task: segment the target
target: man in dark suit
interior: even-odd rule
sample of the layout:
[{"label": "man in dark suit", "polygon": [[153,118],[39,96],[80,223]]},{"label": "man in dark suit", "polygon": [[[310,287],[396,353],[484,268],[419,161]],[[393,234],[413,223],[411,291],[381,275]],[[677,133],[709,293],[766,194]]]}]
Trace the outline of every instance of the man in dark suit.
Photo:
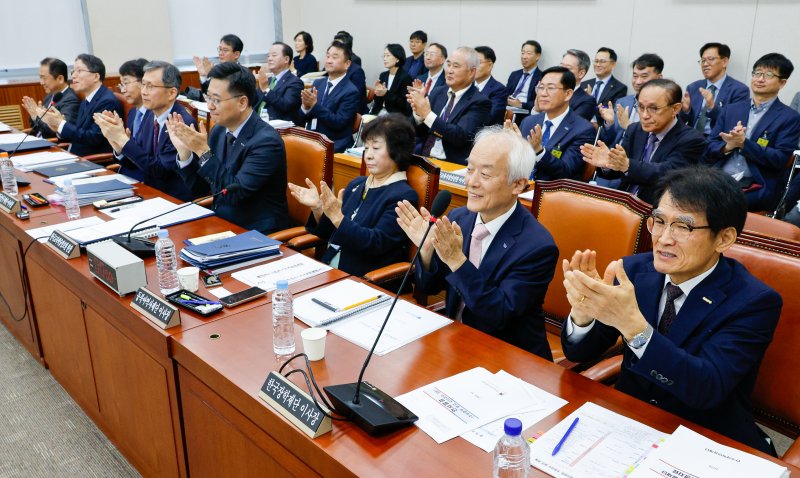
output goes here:
[{"label": "man in dark suit", "polygon": [[465,164],[472,146],[472,139],[476,132],[490,120],[491,102],[473,85],[479,63],[478,54],[472,47],[460,47],[447,59],[446,76],[447,88],[442,87],[434,89],[428,98],[420,90],[412,89],[408,95],[417,127],[417,154],[443,159],[454,163]]},{"label": "man in dark suit", "polygon": [[411,34],[409,41],[409,49],[411,53],[406,59],[403,68],[412,79],[424,74],[427,70],[424,64],[424,54],[428,39],[427,35],[424,31],[418,30]]},{"label": "man in dark suit", "polygon": [[491,101],[492,107],[488,124],[503,124],[507,103],[506,86],[492,77],[492,70],[496,60],[496,56],[494,50],[487,46],[479,46],[475,48],[478,55],[480,62],[476,73],[475,84],[479,91]]},{"label": "man in dark suit", "polygon": [[576,85],[576,80],[571,71],[563,67],[552,67],[543,71],[543,76],[537,87],[537,104],[542,112],[525,118],[520,127],[521,135],[526,136],[537,158],[536,165],[529,178],[537,180],[552,180],[566,178],[581,181],[585,167],[580,148],[584,143],[593,143],[595,130],[591,123],[570,110],[569,102]]},{"label": "man in dark suit", "polygon": [[218,216],[244,228],[269,233],[286,228],[289,224],[286,198],[287,176],[285,147],[278,133],[255,114],[252,107],[255,97],[255,78],[247,68],[236,63],[227,62],[216,66],[209,72],[210,82],[207,96],[211,119],[215,125],[208,136],[202,123],[199,132],[183,123],[180,115],[174,113],[167,121],[169,136],[176,148],[180,175],[195,195],[210,188],[211,193],[217,194],[228,188],[228,192],[215,196],[213,208]]},{"label": "man in dark suit", "polygon": [[[562,57],[561,66],[570,70],[576,78],[577,84],[580,84],[586,74],[591,63],[589,56],[581,50],[573,49],[569,49]],[[597,107],[597,103],[593,97],[580,88],[575,88],[569,105],[571,110],[581,117],[590,122],[598,111]]]},{"label": "man in dark suit", "polygon": [[309,123],[307,128],[325,135],[334,142],[336,152],[342,152],[353,144],[353,127],[360,103],[359,93],[353,84],[346,79],[346,72],[351,64],[349,47],[341,42],[335,42],[327,49],[325,66],[328,76],[316,80],[312,89],[305,89],[301,91],[301,98],[302,102],[299,114],[301,124]]},{"label": "man in dark suit", "polygon": [[262,112],[265,109],[270,120],[280,120],[291,121],[296,125],[300,125],[299,111],[301,103],[300,93],[304,87],[303,82],[288,70],[292,59],[292,50],[287,44],[280,42],[274,42],[268,53],[266,69],[262,66],[257,75],[258,82],[257,97],[254,108],[259,115],[264,116]]},{"label": "man in dark suit", "polygon": [[353,51],[354,38],[348,31],[341,30],[333,37],[333,42],[337,41],[343,43],[348,46],[351,52],[351,62],[357,66],[361,67],[362,62],[360,56],[356,55]]},{"label": "man in dark suit", "polygon": [[682,93],[680,86],[671,80],[663,79],[654,79],[645,84],[639,92],[637,106],[641,121],[630,125],[626,131],[623,142],[609,149],[601,140],[596,146],[588,143],[581,147],[584,160],[598,167],[598,175],[609,178],[621,178],[620,188],[638,196],[646,202],[652,202],[654,187],[658,179],[670,170],[697,164],[702,160],[705,143],[704,139],[700,133],[677,120],[677,115],[680,110]]},{"label": "man in dark suit", "polygon": [[622,336],[624,341],[622,369],[615,386],[621,391],[774,456],[775,450],[754,422],[750,400],[760,364],[777,325],[782,305],[781,296],[750,274],[740,263],[722,255],[735,242],[744,225],[747,212],[746,201],[734,181],[712,168],[689,168],[670,172],[663,180],[655,194],[655,207],[647,225],[652,235],[653,251],[613,261],[601,279],[595,266],[596,254],[592,251],[576,252],[571,262],[564,260],[565,284],[572,311],[562,330],[562,344],[565,355],[571,361],[584,362],[597,359]]},{"label": "man in dark suit", "polygon": [[[226,34],[221,38],[217,50],[220,63],[231,62],[238,62],[243,48],[243,42],[237,35],[231,34]],[[201,87],[201,93],[206,94],[210,81],[208,75],[210,71],[214,66],[206,56],[202,57],[194,56],[193,61],[200,77]]]},{"label": "man in dark suit", "polygon": [[39,75],[40,83],[46,94],[43,100],[39,103],[27,96],[23,97],[23,106],[29,114],[31,121],[31,135],[47,138],[55,137],[56,133],[49,128],[40,118],[46,109],[51,106],[59,110],[67,121],[74,121],[77,117],[80,101],[74,91],[69,87],[67,65],[59,59],[49,57],[42,60],[40,64]]},{"label": "man in dark suit", "polygon": [[[120,81],[118,88],[130,106],[125,123],[127,130],[127,135],[136,142],[141,140],[143,136],[148,136],[151,131],[147,128],[142,128],[144,118],[149,110],[143,105],[142,90],[142,81],[147,60],[141,58],[139,59],[126,61],[119,67]],[[102,113],[95,113],[94,118],[114,150],[115,157],[121,164],[120,172],[140,181],[144,181],[144,171],[140,169],[133,163],[120,154],[121,148],[116,148],[112,140],[103,128],[103,124],[98,122],[98,114],[102,117]],[[149,119],[151,125],[153,120]]]},{"label": "man in dark suit", "polygon": [[541,78],[541,71],[537,65],[542,53],[541,45],[536,40],[528,40],[521,46],[520,60],[522,68],[511,73],[506,84],[507,106],[524,109],[529,111],[533,110],[536,93],[534,88]]},{"label": "man in dark suit", "polygon": [[680,119],[708,137],[714,127],[720,111],[726,105],[742,101],[747,101],[749,97],[749,90],[745,84],[727,75],[727,69],[731,52],[727,45],[719,43],[708,43],[701,47],[699,61],[704,78],[688,85],[684,94]]},{"label": "man in dark suit", "polygon": [[751,211],[773,210],[782,195],[786,172],[786,165],[797,145],[800,138],[800,114],[779,101],[778,93],[785,85],[793,70],[793,65],[784,55],[771,53],[761,57],[754,63],[751,84],[752,100],[729,104],[722,109],[718,121],[709,138],[706,154],[709,161],[736,179],[743,189]]},{"label": "man in dark suit", "polygon": [[76,93],[85,97],[80,104],[77,118],[73,121],[67,121],[62,113],[53,107],[41,120],[46,123],[50,129],[57,132],[59,138],[71,143],[70,152],[78,156],[84,156],[94,154],[111,152],[111,147],[94,121],[93,114],[98,112],[109,111],[122,115],[122,109],[119,102],[111,91],[102,84],[105,77],[105,66],[99,58],[89,54],[81,54],[76,58],[73,69],[72,79],[73,87]]},{"label": "man in dark suit", "polygon": [[194,195],[178,173],[178,166],[175,160],[177,152],[166,130],[167,119],[174,114],[181,115],[184,124],[194,127],[196,120],[176,100],[181,88],[181,73],[174,65],[161,61],[153,61],[144,65],[141,86],[142,103],[146,110],[137,135],[128,136],[121,120],[110,112],[96,113],[94,119],[113,148],[115,156],[120,162],[120,173],[141,180],[146,184],[181,200],[188,201],[207,193],[207,189]]},{"label": "man in dark suit", "polygon": [[427,293],[436,293],[446,288],[446,312],[449,317],[551,361],[552,355],[546,337],[542,304],[556,264],[558,251],[551,235],[516,199],[526,189],[528,172],[533,168],[534,158],[531,149],[517,133],[494,126],[480,131],[470,157],[466,183],[468,194],[467,206],[456,209],[436,223],[425,242],[420,244],[430,215],[424,209],[418,212],[407,201],[397,205],[398,222],[414,244],[421,245],[420,255],[415,270],[415,284]]},{"label": "man in dark suit", "polygon": [[446,86],[444,71],[444,65],[448,55],[446,48],[442,45],[437,43],[431,43],[426,49],[423,59],[426,70],[424,73],[416,78],[420,82],[415,86],[424,88],[424,93],[427,97],[435,88]]},{"label": "man in dark suit", "polygon": [[[618,80],[613,75],[613,71],[616,65],[617,59],[617,54],[613,49],[606,47],[601,47],[596,53],[593,65],[594,72],[596,76],[592,79],[584,81],[580,84],[581,89],[594,98],[596,104],[603,105],[610,103],[612,104],[627,94],[627,86]],[[592,121],[601,124],[602,120],[598,111]]]}]

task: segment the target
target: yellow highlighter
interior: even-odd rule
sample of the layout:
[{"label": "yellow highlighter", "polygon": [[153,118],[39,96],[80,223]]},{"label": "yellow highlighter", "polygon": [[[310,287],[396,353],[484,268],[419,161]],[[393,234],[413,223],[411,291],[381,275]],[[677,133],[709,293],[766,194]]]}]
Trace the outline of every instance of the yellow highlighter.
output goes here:
[{"label": "yellow highlighter", "polygon": [[346,311],[360,306],[376,300],[380,298],[382,296],[380,295],[374,297],[366,299],[356,303],[352,304],[341,309],[341,311]]}]

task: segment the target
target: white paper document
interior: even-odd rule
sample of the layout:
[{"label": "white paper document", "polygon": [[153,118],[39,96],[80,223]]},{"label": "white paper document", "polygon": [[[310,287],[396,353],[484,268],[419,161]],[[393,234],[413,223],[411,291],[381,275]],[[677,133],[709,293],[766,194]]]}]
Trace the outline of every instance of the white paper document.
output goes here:
[{"label": "white paper document", "polygon": [[74,186],[85,184],[105,182],[108,181],[117,180],[127,184],[135,184],[140,181],[121,174],[112,174],[100,176],[89,176],[106,171],[107,170],[95,170],[82,173],[78,173],[50,178],[52,183],[58,187],[63,187],[66,178],[71,178]]},{"label": "white paper document", "polygon": [[232,274],[233,278],[250,286],[255,286],[267,291],[276,290],[278,280],[287,280],[291,284],[333,269],[331,267],[300,254],[294,255],[266,264],[238,271]]},{"label": "white paper document", "polygon": [[529,404],[530,397],[520,381],[513,376],[497,375],[478,367],[438,381],[395,398],[420,418],[415,424],[437,442],[441,443],[506,416],[515,411],[522,409]]},{"label": "white paper document", "polygon": [[630,474],[630,478],[687,478],[728,478],[733,477],[774,478],[789,477],[789,470],[773,462],[715,442],[681,425],[673,433],[663,446],[654,451]]},{"label": "white paper document", "polygon": [[12,130],[12,128],[8,125],[2,122],[0,122],[0,132],[7,132]]},{"label": "white paper document", "polygon": [[80,158],[66,151],[40,152],[14,155],[12,160],[15,167],[22,170],[30,170],[42,166],[46,166],[75,162]]},{"label": "white paper document", "polygon": [[26,231],[31,237],[38,237],[47,236],[47,237],[39,239],[40,242],[45,242],[50,235],[56,230],[63,232],[69,231],[86,227],[98,225],[104,223],[103,219],[96,216],[93,216],[71,221],[66,221],[62,223],[50,225],[33,229],[30,229]]},{"label": "white paper document", "polygon": [[35,136],[31,136],[24,133],[12,133],[0,135],[0,144],[16,144],[22,142],[24,138],[25,142],[35,141],[39,141],[42,139]]},{"label": "white paper document", "polygon": [[[587,402],[535,441],[531,446],[531,465],[555,477],[568,478],[618,478],[626,476],[638,464],[643,460],[647,453],[663,442],[668,435],[636,421],[601,407],[591,402]],[[580,419],[556,455],[552,456],[554,449],[576,417]]]},{"label": "white paper document", "polygon": [[[125,205],[115,208],[103,209],[101,212],[115,219],[137,219],[134,223],[169,211],[177,208],[183,204],[174,204],[161,197],[157,197],[139,202]],[[150,225],[157,225],[163,227],[174,224],[186,222],[208,216],[213,215],[213,211],[197,204],[193,204],[189,206],[164,215],[146,223]]]},{"label": "white paper document", "polygon": [[499,419],[461,435],[466,440],[487,452],[492,452],[496,444],[504,434],[504,423],[507,418],[517,418],[522,422],[523,430],[527,429],[568,403],[567,401],[520,379],[512,376],[501,369],[496,375],[504,375],[515,378],[520,381],[530,397],[524,409],[513,412]]}]

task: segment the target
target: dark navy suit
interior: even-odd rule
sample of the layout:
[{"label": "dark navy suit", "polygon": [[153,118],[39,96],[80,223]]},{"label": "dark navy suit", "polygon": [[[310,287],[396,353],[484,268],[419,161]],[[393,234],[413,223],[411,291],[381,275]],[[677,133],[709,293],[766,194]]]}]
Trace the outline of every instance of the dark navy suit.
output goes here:
[{"label": "dark navy suit", "polygon": [[278,119],[288,121],[292,121],[296,125],[300,125],[300,120],[298,112],[301,105],[301,92],[304,87],[303,81],[289,71],[287,71],[276,83],[274,88],[270,89],[266,94],[260,90],[257,91],[257,96],[255,104],[257,111],[262,102],[267,110],[270,120]]},{"label": "dark navy suit", "polygon": [[[415,271],[416,284],[428,293],[436,293],[446,288],[446,314],[454,319],[463,298],[465,306],[462,316],[463,323],[551,361],[552,355],[546,336],[542,305],[548,286],[552,279],[558,256],[558,250],[550,234],[524,206],[517,204],[514,211],[493,239],[481,262],[479,270],[468,260],[453,273],[434,253],[428,272],[418,261]],[[457,222],[463,231],[463,253],[469,257],[470,238],[478,215],[461,206],[447,215],[452,222]]]},{"label": "dark navy suit", "polygon": [[[131,107],[128,113],[126,121],[126,129],[132,133],[128,143],[136,143],[137,153],[142,153],[137,149],[141,149],[139,144],[147,134],[143,132],[144,119],[150,111],[146,110],[142,117],[139,130],[134,133],[135,118],[139,108]],[[115,158],[120,164],[119,173],[144,182],[144,170],[139,168],[130,158],[125,156],[122,152],[115,152]],[[144,128],[148,130],[151,135],[153,132],[152,124],[154,120],[151,114],[148,123],[148,128]],[[152,138],[149,139],[150,150],[152,155]],[[171,159],[174,164],[174,155]],[[123,157],[117,157],[117,153]],[[128,147],[133,149],[133,146]],[[137,157],[141,155],[137,154]]]},{"label": "dark navy suit", "polygon": [[424,64],[424,56],[422,53],[416,60],[413,55],[409,55],[406,59],[404,63],[402,68],[407,74],[413,78],[417,77],[426,73],[427,69]]},{"label": "dark navy suit", "polygon": [[[363,176],[354,179],[346,186],[342,206],[343,220],[336,229],[328,218],[324,215],[317,224],[312,213],[305,228],[310,232],[342,248],[338,268],[353,275],[361,276],[370,271],[395,263],[408,260],[407,253],[407,239],[397,222],[396,206],[399,201],[408,200],[415,208],[418,201],[417,194],[406,181],[398,181],[382,187],[370,189],[362,201],[362,197],[367,177]],[[330,246],[322,262],[330,263],[336,251]],[[350,218],[355,210],[359,210],[354,219]]]},{"label": "dark navy suit", "polygon": [[[785,167],[791,155],[797,147],[800,136],[800,114],[777,99],[758,121],[755,129],[751,131],[750,139],[746,139],[741,152],[746,159],[752,174],[754,183],[763,187],[746,192],[749,210],[772,210],[777,204],[782,193],[787,172]],[[732,156],[721,153],[725,143],[719,136],[719,132],[730,132],[740,120],[745,127],[748,123],[751,101],[744,101],[727,105],[722,110],[715,127],[710,135],[706,154],[708,159],[714,166],[721,167]],[[758,145],[759,139],[768,142],[765,146]]]},{"label": "dark navy suit", "polygon": [[[570,109],[556,130],[552,132],[543,156],[536,164],[534,171],[534,180],[572,179],[581,181],[586,164],[580,151],[580,146],[586,143],[594,143],[595,129],[591,123],[578,115]],[[544,132],[545,112],[525,117],[521,124],[520,130],[525,137],[529,135],[534,126],[539,124]]]},{"label": "dark navy suit", "polygon": [[[742,101],[748,101],[750,97],[750,90],[745,84],[729,76],[727,76],[716,96],[715,101],[715,107],[707,113],[707,120],[712,131],[722,108],[726,105]],[[705,100],[699,90],[701,88],[707,88],[708,83],[706,79],[702,79],[689,84],[686,89],[690,96],[691,102],[690,112],[680,112],[680,120],[685,122],[689,126],[694,127],[701,112],[705,105]]]},{"label": "dark navy suit", "polygon": [[634,106],[636,102],[636,94],[624,96],[614,103],[614,112],[615,110],[614,124],[610,126],[607,125],[603,122],[597,123],[603,125],[603,129],[600,134],[599,139],[603,141],[607,146],[611,147],[622,142],[624,136],[625,130],[620,127],[616,113],[616,106],[619,105],[628,110],[629,119],[634,110]]},{"label": "dark navy suit", "polygon": [[[159,127],[158,142],[155,148],[153,143],[155,138],[155,114],[151,111],[147,111],[143,118],[138,135],[127,142],[120,153],[124,156],[120,161],[121,165],[120,173],[139,179],[148,185],[183,201],[189,201],[195,198],[208,193],[208,189],[193,194],[191,190],[178,174],[178,167],[175,160],[177,151],[170,139],[165,127]],[[194,125],[196,120],[177,101],[170,110],[170,114],[175,113],[180,114],[185,124]],[[135,113],[135,109],[131,109],[131,113]]]},{"label": "dark navy suit", "polygon": [[487,124],[503,124],[506,110],[507,102],[506,87],[492,76],[490,76],[481,93],[491,101],[491,105],[490,119]]},{"label": "dark navy suit", "polygon": [[[715,270],[690,292],[666,336],[657,331],[659,302],[664,286],[665,276],[654,269],[652,252],[624,258],[624,268],[634,287],[639,310],[655,330],[640,360],[628,347],[624,346],[622,369],[616,385],[617,389],[767,453],[772,453],[755,424],[751,411],[750,396],[754,386],[759,366],[779,319],[782,302],[780,295],[754,277],[737,261],[722,256]],[[565,354],[570,361],[583,362],[596,359],[615,343],[621,335],[616,329],[596,322],[588,334],[575,344],[570,344],[566,336],[566,325],[562,330],[562,345]]]},{"label": "dark navy suit", "polygon": [[[410,118],[412,114],[412,109],[406,98],[407,88],[412,85],[412,79],[405,70],[399,67],[391,86],[383,97],[375,95],[374,104],[369,114],[377,115],[383,109],[391,113],[398,113]],[[388,83],[389,70],[383,72],[379,75],[379,79],[384,85]]]},{"label": "dark navy suit", "polygon": [[101,84],[90,103],[84,99],[80,104],[76,121],[67,121],[58,137],[71,143],[70,152],[78,156],[84,156],[94,154],[111,152],[112,148],[101,132],[100,127],[94,122],[93,113],[108,111],[115,111],[123,117],[122,107],[111,90]]},{"label": "dark navy suit", "polygon": [[[606,81],[600,96],[596,101],[597,104],[601,104],[607,107],[609,102],[614,103],[621,98],[627,95],[627,86],[611,75]],[[580,88],[585,90],[588,85],[593,90],[597,80],[598,79],[594,78],[589,80],[584,81],[580,84]],[[597,110],[594,117],[598,124],[602,124],[602,119]]]},{"label": "dark navy suit", "polygon": [[592,119],[598,112],[597,104],[592,96],[588,95],[582,88],[577,88],[573,91],[573,95],[570,100],[569,105],[570,109],[580,116],[590,122]]},{"label": "dark navy suit", "polygon": [[[526,91],[527,95],[527,100],[521,106],[522,109],[526,109],[530,111],[533,107],[536,95],[535,88],[541,79],[542,75],[542,71],[537,67],[535,67],[531,74],[531,78]],[[509,76],[506,86],[506,90],[505,97],[513,96],[513,95],[523,74],[523,68],[512,72]]]},{"label": "dark navy suit", "polygon": [[323,77],[314,82],[318,97],[318,101],[308,114],[299,109],[300,124],[305,124],[317,118],[316,131],[325,135],[334,142],[335,152],[342,152],[353,144],[353,127],[360,103],[359,94],[355,86],[344,77],[333,90],[323,97],[327,85],[328,77]]},{"label": "dark navy suit", "polygon": [[346,76],[357,89],[359,96],[359,105],[358,112],[363,114],[367,113],[367,98],[366,94],[367,90],[365,73],[359,62],[357,64],[354,59],[346,72]]},{"label": "dark navy suit", "polygon": [[429,97],[432,111],[438,115],[431,128],[423,123],[417,125],[417,152],[420,153],[430,133],[441,139],[447,161],[455,163],[465,164],[472,147],[473,138],[477,131],[488,122],[491,109],[491,102],[472,84],[457,102],[454,107],[446,122],[441,119],[442,112],[447,104],[449,88],[434,88]]},{"label": "dark navy suit", "polygon": [[[53,108],[57,109],[64,117],[67,122],[74,121],[77,119],[78,112],[81,101],[70,86],[61,94],[61,98],[54,104]],[[51,130],[47,124],[40,120],[35,121],[31,121],[31,135],[41,135],[41,137],[48,138],[56,137],[56,133]],[[55,95],[49,94],[43,98],[42,104],[46,109]]]},{"label": "dark navy suit", "polygon": [[287,179],[286,158],[284,143],[276,131],[255,114],[251,114],[230,149],[225,155],[227,129],[219,124],[211,130],[208,141],[213,155],[201,168],[197,157],[186,167],[179,170],[181,176],[195,194],[209,187],[213,194],[232,184],[238,184],[240,189],[215,197],[213,208],[218,216],[246,229],[269,233],[286,228],[289,224],[286,196]]},{"label": "dark navy suit", "polygon": [[627,129],[622,145],[626,152],[629,159],[629,168],[626,174],[612,171],[608,172],[598,168],[598,174],[604,177],[613,178],[623,177],[619,188],[625,190],[634,185],[639,185],[638,196],[644,201],[652,203],[655,184],[667,171],[698,164],[702,162],[705,141],[703,135],[678,120],[671,130],[666,134],[648,163],[643,161],[643,155],[649,134],[642,129],[639,122],[633,123]]}]

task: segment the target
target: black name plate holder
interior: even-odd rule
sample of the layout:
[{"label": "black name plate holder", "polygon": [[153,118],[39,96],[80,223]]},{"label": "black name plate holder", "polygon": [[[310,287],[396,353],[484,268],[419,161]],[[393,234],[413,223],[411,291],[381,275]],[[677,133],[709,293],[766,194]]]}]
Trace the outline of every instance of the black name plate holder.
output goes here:
[{"label": "black name plate holder", "polygon": [[72,259],[80,257],[80,248],[78,243],[61,232],[59,231],[53,231],[48,239],[46,244],[65,259]]},{"label": "black name plate holder", "polygon": [[[293,424],[299,428],[311,438],[316,438],[332,430],[332,423],[331,418],[315,405],[310,396],[289,380],[276,372],[271,371],[260,390],[259,397],[266,402]],[[331,413],[325,409],[326,413]]]},{"label": "black name plate holder", "polygon": [[180,314],[179,310],[157,295],[142,286],[137,291],[131,303],[131,307],[140,312],[157,325],[163,329],[166,329],[180,324]]}]

